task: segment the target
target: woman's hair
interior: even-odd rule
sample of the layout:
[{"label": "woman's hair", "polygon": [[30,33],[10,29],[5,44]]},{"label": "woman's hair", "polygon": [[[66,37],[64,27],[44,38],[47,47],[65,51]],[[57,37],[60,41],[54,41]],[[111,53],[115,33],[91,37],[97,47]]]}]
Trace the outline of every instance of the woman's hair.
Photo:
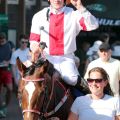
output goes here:
[{"label": "woman's hair", "polygon": [[104,89],[104,93],[107,94],[112,95],[113,97],[113,93],[110,86],[109,81],[109,76],[105,70],[103,68],[99,67],[95,67],[91,69],[88,74],[90,76],[91,73],[94,72],[99,72],[102,76],[103,79],[108,81],[108,83]]},{"label": "woman's hair", "polygon": [[103,76],[101,77],[105,80],[108,80],[109,82],[109,76],[105,70],[103,68],[99,67],[95,67],[91,69],[88,74],[90,76],[91,73],[94,72],[98,72]]}]

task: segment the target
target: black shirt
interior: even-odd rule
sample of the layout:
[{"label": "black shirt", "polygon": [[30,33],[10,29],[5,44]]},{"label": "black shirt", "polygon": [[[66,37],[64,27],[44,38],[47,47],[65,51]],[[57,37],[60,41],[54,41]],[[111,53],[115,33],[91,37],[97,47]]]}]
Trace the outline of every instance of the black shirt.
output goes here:
[{"label": "black shirt", "polygon": [[10,60],[12,51],[9,43],[8,42],[3,45],[0,45],[0,62],[3,62],[5,60],[6,61]]}]

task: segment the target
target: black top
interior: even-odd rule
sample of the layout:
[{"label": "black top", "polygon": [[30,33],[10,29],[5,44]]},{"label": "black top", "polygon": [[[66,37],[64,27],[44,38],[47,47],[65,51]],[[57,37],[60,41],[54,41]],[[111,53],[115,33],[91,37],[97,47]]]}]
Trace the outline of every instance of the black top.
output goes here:
[{"label": "black top", "polygon": [[3,62],[5,59],[6,61],[10,60],[12,51],[9,43],[7,42],[6,44],[2,45],[0,45],[0,62]]}]

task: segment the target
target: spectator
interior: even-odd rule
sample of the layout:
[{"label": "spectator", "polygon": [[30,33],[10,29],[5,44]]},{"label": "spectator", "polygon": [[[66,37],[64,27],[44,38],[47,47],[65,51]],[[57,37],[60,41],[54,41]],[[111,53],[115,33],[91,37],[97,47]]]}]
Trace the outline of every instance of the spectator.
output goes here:
[{"label": "spectator", "polygon": [[113,44],[112,45],[113,49],[112,53],[112,57],[120,60],[120,40],[115,40]]},{"label": "spectator", "polygon": [[112,51],[112,49],[110,45],[105,43],[101,44],[103,45],[100,45],[98,52],[99,58],[89,63],[89,66],[88,64],[87,70],[84,77],[86,79],[88,78],[88,74],[89,70],[90,70],[95,67],[101,67],[106,70],[106,71],[109,75],[110,76],[110,80],[109,83],[110,81],[110,86],[114,95],[115,96],[119,96],[119,89],[120,73],[120,61],[111,57]]},{"label": "spectator", "polygon": [[80,65],[78,67],[79,72],[82,77],[83,77],[85,71],[86,61],[87,63],[87,58],[88,58],[86,53],[88,50],[90,46],[90,43],[86,41],[85,41],[81,42],[81,43],[79,47],[75,52],[75,54],[80,60]]},{"label": "spectator", "polygon": [[102,41],[99,40],[95,41],[92,47],[91,46],[87,52],[88,59],[90,62],[98,58],[98,53],[99,47],[102,43]]},{"label": "spectator", "polygon": [[15,86],[18,87],[20,76],[19,72],[17,68],[16,61],[17,57],[19,57],[22,62],[25,62],[30,59],[29,50],[30,49],[26,46],[28,46],[28,41],[29,43],[28,38],[26,35],[22,34],[21,34],[19,38],[19,48],[12,53],[12,56],[10,62],[12,69],[13,76],[14,80]]},{"label": "spectator", "polygon": [[13,53],[15,50],[15,46],[12,41],[8,41],[8,43],[9,43]]},{"label": "spectator", "polygon": [[[98,29],[98,22],[94,16],[82,5],[81,0],[76,0],[76,5],[75,7],[79,10],[74,11],[72,8],[64,6],[64,5],[66,1],[64,0],[49,0],[50,4],[50,6],[42,10],[35,14],[32,20],[32,23],[30,37],[30,47],[31,49],[34,54],[38,51],[39,51],[39,44],[42,40],[42,42],[46,42],[47,46],[44,50],[45,53],[47,58],[54,66],[60,73],[65,81],[67,83],[78,88],[80,88],[81,76],[80,78],[78,70],[75,65],[74,56],[74,52],[76,49],[76,37],[80,30],[89,31],[96,29],[97,27]],[[58,79],[58,75],[60,75],[55,73],[54,71],[53,77],[54,79]]]},{"label": "spectator", "polygon": [[[12,51],[12,50],[9,44],[6,39],[6,35],[4,33],[0,33],[0,88],[3,84],[5,86],[6,90],[7,91],[5,96],[6,98],[5,97],[5,102],[4,109],[6,109],[9,103],[11,98],[12,88],[13,88],[12,81],[12,75],[9,68],[9,63],[11,62],[9,62],[11,57]],[[6,112],[2,111],[3,114],[0,114],[1,117],[5,117],[6,116]]]},{"label": "spectator", "polygon": [[94,60],[98,58],[99,56],[98,57],[98,52],[97,52],[99,48],[99,46],[103,43],[109,43],[109,41],[110,37],[108,33],[101,33],[98,39],[99,40],[97,40],[94,42],[92,47],[89,47],[91,48],[87,51],[88,59],[88,63],[89,63]]},{"label": "spectator", "polygon": [[71,108],[71,112],[69,116],[68,120],[120,120],[120,99],[119,97],[115,97],[105,94],[104,91],[109,83],[108,84],[109,78],[109,77],[105,70],[104,69],[99,67],[94,67],[96,68],[93,68],[89,71],[88,76],[87,83],[88,81],[88,86],[90,90],[91,94],[88,94],[84,96],[78,97],[76,99],[73,104]]},{"label": "spectator", "polygon": [[109,42],[110,38],[110,35],[107,33],[101,33],[98,39],[104,43],[105,43],[109,44],[110,40]]},{"label": "spectator", "polygon": [[99,48],[99,47],[102,43],[102,41],[98,40],[94,42],[92,47],[89,48],[86,54],[87,54],[87,58],[85,67],[85,71],[86,71],[88,64],[94,60],[98,58],[99,58],[98,52]]}]

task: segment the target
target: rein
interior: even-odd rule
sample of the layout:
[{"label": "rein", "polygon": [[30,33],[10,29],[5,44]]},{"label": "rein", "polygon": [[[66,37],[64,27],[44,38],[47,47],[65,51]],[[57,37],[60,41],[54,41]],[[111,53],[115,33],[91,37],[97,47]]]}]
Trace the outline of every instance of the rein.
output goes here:
[{"label": "rein", "polygon": [[[44,117],[48,117],[52,115],[59,110],[61,106],[65,103],[68,97],[69,93],[69,89],[66,90],[66,89],[62,83],[57,80],[57,83],[64,89],[65,93],[63,99],[62,97],[59,103],[58,103],[52,111],[47,113],[47,112],[44,113]],[[52,98],[53,92],[54,87],[52,87],[52,88],[49,101],[48,102],[46,110],[47,111],[48,106]],[[54,80],[53,83],[54,84]],[[53,86],[54,86],[55,85],[53,85]]]},{"label": "rein", "polygon": [[48,117],[52,115],[59,110],[61,106],[65,103],[68,97],[69,91],[68,89],[67,91],[66,91],[64,96],[58,104],[51,112],[47,113],[48,112],[44,113],[45,118],[46,117]]}]

